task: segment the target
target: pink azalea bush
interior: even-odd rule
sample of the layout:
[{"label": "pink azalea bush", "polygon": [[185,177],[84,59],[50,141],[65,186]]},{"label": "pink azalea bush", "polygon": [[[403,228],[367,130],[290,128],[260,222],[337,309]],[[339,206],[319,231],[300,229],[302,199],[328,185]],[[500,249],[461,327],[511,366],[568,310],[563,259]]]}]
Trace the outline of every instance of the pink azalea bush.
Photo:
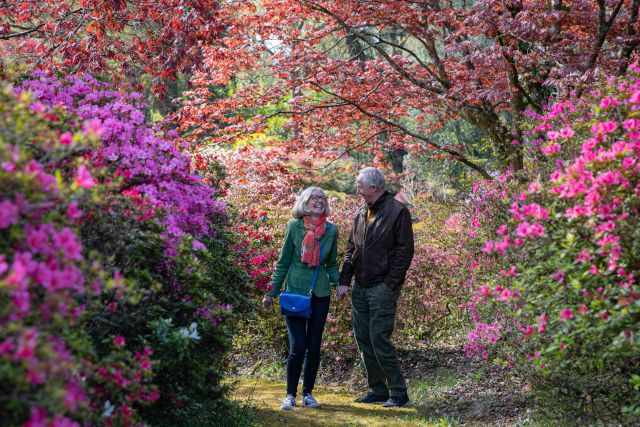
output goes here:
[{"label": "pink azalea bush", "polygon": [[174,425],[186,417],[212,423],[229,404],[224,398],[229,388],[222,385],[231,333],[227,323],[236,307],[246,305],[244,281],[229,254],[229,238],[225,228],[225,204],[217,200],[216,171],[195,171],[189,157],[181,152],[179,139],[160,138],[145,122],[141,95],[124,90],[116,91],[90,77],[55,78],[39,75],[16,88],[3,87],[0,130],[0,250],[1,346],[3,395],[16,397],[0,402],[0,411],[16,425],[131,425],[146,422],[156,425]]},{"label": "pink azalea bush", "polygon": [[503,273],[484,283],[478,290],[478,297],[491,319],[487,323],[481,315],[474,333],[482,336],[480,346],[501,356],[541,387],[550,388],[558,395],[571,398],[578,409],[585,400],[596,410],[590,416],[604,411],[625,422],[640,416],[640,400],[634,389],[640,369],[640,349],[637,343],[640,321],[639,253],[640,165],[640,70],[636,65],[635,73],[625,79],[610,80],[580,100],[570,99],[553,105],[541,115],[533,115],[534,124],[529,132],[529,150],[547,158],[549,167],[542,167],[526,186],[510,199],[510,217],[498,230],[498,234],[486,243],[484,251],[497,256],[504,264]]},{"label": "pink azalea bush", "polygon": [[402,302],[399,308],[398,325],[406,336],[414,337],[429,343],[435,340],[457,338],[467,320],[476,278],[492,262],[482,254],[480,240],[478,235],[483,233],[484,212],[471,201],[467,206],[457,207],[437,202],[427,195],[417,195],[413,201],[415,255],[407,276],[402,295]]},{"label": "pink azalea bush", "polygon": [[[110,274],[87,256],[78,226],[84,213],[78,208],[78,201],[91,199],[92,167],[81,157],[73,156],[71,150],[82,146],[90,149],[99,143],[88,128],[74,133],[75,144],[71,145],[55,126],[61,112],[57,109],[45,112],[26,94],[20,95],[6,86],[0,89],[0,265],[0,366],[0,388],[5,398],[0,404],[3,422],[31,426],[78,426],[85,422],[97,424],[112,423],[128,426],[141,420],[132,407],[157,400],[157,393],[151,383],[152,363],[148,357],[140,358],[118,345],[106,345],[101,356],[96,353],[89,336],[82,326],[88,314],[88,302],[98,298],[109,288],[126,293],[123,279]],[[105,405],[111,409],[108,415],[104,413]],[[34,157],[34,152],[47,154]]]},{"label": "pink azalea bush", "polygon": [[[141,195],[141,206],[137,214],[144,218],[150,218],[157,210],[161,210],[160,223],[163,227],[163,233],[167,246],[167,255],[175,255],[185,233],[198,237],[216,233],[212,226],[217,217],[224,212],[225,203],[216,199],[216,188],[203,182],[192,168],[190,157],[179,150],[186,148],[179,140],[163,139],[157,136],[145,121],[143,97],[141,93],[114,90],[106,83],[101,83],[89,76],[77,77],[71,76],[61,80],[41,74],[36,79],[23,81],[21,89],[29,90],[41,104],[36,103],[34,108],[41,109],[46,105],[57,105],[74,112],[87,129],[100,137],[101,144],[96,152],[89,154],[93,167],[107,167],[115,177],[121,178],[121,188],[123,192],[132,196]],[[81,165],[77,178],[78,185],[89,188],[95,183],[85,168]],[[65,134],[60,138],[68,140],[70,136]],[[175,132],[168,137],[178,137]]]}]

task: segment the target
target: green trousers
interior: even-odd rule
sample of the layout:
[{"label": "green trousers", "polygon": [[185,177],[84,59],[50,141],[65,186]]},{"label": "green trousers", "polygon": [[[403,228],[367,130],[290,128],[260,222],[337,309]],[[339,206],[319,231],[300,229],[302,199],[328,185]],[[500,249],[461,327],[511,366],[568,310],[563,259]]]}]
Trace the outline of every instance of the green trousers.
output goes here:
[{"label": "green trousers", "polygon": [[365,288],[355,283],[352,292],[352,323],[357,343],[366,368],[370,391],[379,396],[402,396],[408,391],[397,357],[395,348],[391,341],[391,337],[394,327],[399,290],[393,291],[383,283],[370,288]]}]

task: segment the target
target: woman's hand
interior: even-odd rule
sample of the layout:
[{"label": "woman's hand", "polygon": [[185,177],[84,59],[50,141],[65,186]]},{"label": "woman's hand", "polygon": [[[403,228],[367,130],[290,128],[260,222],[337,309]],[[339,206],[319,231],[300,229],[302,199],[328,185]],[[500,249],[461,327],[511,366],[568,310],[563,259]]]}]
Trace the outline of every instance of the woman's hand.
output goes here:
[{"label": "woman's hand", "polygon": [[271,296],[267,295],[265,295],[262,301],[263,307],[266,308],[270,307],[272,305],[273,299]]}]

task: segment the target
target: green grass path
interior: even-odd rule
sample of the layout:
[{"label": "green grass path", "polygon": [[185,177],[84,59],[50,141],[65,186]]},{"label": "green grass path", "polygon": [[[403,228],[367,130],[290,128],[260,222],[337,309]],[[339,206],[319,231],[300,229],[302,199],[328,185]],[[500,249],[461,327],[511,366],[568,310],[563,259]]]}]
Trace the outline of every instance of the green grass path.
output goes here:
[{"label": "green grass path", "polygon": [[[234,400],[255,408],[256,418],[259,426],[403,426],[428,426],[427,422],[417,415],[416,409],[411,407],[403,408],[384,408],[379,405],[357,404],[352,401],[359,395],[339,388],[318,386],[314,391],[314,395],[323,407],[316,409],[311,409],[299,406],[290,411],[281,411],[279,407],[287,386],[281,382],[260,379],[240,378],[232,381],[235,385]],[[301,405],[299,397],[297,404]]]}]

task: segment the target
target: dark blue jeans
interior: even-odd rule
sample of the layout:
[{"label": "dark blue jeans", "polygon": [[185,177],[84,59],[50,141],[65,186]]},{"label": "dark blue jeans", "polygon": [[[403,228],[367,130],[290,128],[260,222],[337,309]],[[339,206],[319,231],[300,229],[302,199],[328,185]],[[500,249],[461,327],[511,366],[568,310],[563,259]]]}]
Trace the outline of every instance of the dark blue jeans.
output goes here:
[{"label": "dark blue jeans", "polygon": [[290,343],[290,348],[287,360],[287,393],[296,396],[299,381],[304,365],[303,388],[303,396],[312,393],[315,382],[320,361],[320,350],[323,332],[330,305],[330,297],[317,297],[313,294],[311,303],[312,311],[310,319],[289,316],[285,316]]}]

